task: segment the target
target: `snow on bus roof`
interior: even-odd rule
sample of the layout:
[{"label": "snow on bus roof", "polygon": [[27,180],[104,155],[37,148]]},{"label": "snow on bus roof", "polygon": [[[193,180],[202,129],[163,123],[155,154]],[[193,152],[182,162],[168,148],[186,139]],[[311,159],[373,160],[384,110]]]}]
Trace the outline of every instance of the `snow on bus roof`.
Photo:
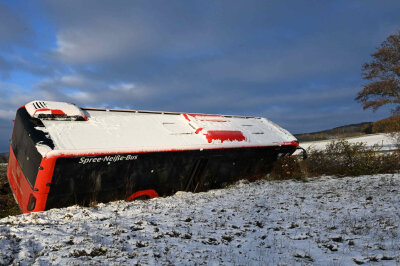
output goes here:
[{"label": "snow on bus roof", "polygon": [[88,121],[66,121],[42,119],[44,126],[42,130],[46,132],[54,142],[54,150],[48,149],[42,145],[37,147],[40,154],[50,156],[64,154],[94,154],[103,153],[157,151],[176,150],[205,149],[264,146],[273,146],[295,141],[297,139],[286,131],[265,118],[224,116],[218,115],[142,112],[134,112],[101,110],[97,109],[85,109]]}]

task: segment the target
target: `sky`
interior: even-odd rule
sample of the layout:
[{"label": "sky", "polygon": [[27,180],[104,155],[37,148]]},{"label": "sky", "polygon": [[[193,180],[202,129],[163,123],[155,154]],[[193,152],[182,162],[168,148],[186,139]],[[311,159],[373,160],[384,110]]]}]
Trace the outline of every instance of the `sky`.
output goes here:
[{"label": "sky", "polygon": [[266,117],[294,133],[318,131],[347,124],[378,120],[390,115],[390,106],[376,111],[365,110],[354,99],[367,81],[361,79],[361,65],[371,60],[371,55],[387,36],[400,30],[400,0],[310,1],[295,0],[281,1],[206,1],[173,1],[72,0],[40,1],[0,1],[0,152],[8,150],[16,109],[33,100],[50,100],[72,102],[83,107],[96,107],[259,116]]}]

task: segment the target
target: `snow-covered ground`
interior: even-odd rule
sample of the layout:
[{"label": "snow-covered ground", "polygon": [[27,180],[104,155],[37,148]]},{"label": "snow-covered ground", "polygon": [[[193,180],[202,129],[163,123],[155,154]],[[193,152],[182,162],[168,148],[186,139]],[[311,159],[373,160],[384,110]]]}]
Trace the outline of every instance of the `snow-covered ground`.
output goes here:
[{"label": "snow-covered ground", "polygon": [[[392,150],[396,148],[395,141],[393,137],[392,138],[390,134],[378,133],[380,134],[371,134],[359,137],[355,137],[345,138],[349,143],[365,143],[367,146],[372,148],[375,144],[376,145],[380,146],[382,151]],[[324,141],[302,142],[301,141],[300,146],[306,149],[312,148],[313,149],[320,150],[324,150],[327,144],[328,144],[333,140],[322,140]]]},{"label": "snow-covered ground", "polygon": [[258,181],[254,183],[242,182],[225,189],[196,194],[180,192],[173,196],[143,201],[100,204],[95,208],[73,207],[0,219],[0,264],[32,264],[45,265],[50,263],[79,265],[84,264],[183,264],[187,265],[206,264],[262,265],[291,264],[344,265],[359,263],[376,263],[380,265],[395,265],[400,263],[400,174],[339,178],[324,177],[306,182],[286,181]]}]

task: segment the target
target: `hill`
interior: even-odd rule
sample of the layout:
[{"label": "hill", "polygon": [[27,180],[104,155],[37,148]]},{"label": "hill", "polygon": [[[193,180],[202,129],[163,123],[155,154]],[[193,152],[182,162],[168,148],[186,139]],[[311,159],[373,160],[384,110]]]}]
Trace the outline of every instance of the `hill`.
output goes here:
[{"label": "hill", "polygon": [[301,142],[312,141],[325,140],[350,137],[361,136],[366,134],[377,133],[388,133],[398,131],[400,131],[400,115],[395,116],[391,116],[387,118],[379,120],[375,122],[365,122],[356,124],[352,124],[338,127],[331,129],[309,133],[295,134],[295,137]]},{"label": "hill", "polygon": [[8,153],[4,153],[0,154],[0,163],[7,163],[8,161],[9,153],[7,152]]},{"label": "hill", "polygon": [[362,135],[372,133],[372,126],[375,122],[362,122],[364,123],[352,124],[338,127],[331,129],[309,133],[295,134],[295,137],[301,142],[308,141],[325,140],[330,139],[350,137]]}]

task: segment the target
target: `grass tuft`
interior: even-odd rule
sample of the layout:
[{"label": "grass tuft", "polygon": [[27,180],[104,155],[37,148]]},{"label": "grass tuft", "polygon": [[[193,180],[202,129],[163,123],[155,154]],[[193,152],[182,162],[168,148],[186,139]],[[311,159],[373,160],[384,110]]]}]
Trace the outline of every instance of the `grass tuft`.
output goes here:
[{"label": "grass tuft", "polygon": [[0,219],[8,216],[17,215],[22,213],[17,204],[12,194],[12,192],[7,179],[6,174],[7,165],[0,165],[0,207],[1,205],[0,212]]}]

